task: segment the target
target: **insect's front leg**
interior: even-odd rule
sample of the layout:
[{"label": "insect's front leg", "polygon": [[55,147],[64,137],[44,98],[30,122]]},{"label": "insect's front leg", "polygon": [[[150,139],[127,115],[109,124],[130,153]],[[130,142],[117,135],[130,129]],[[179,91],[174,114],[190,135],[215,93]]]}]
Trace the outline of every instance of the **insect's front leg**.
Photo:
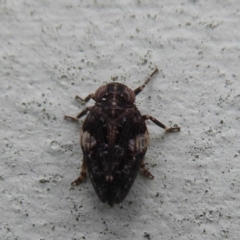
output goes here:
[{"label": "insect's front leg", "polygon": [[88,114],[86,113],[92,109],[92,107],[88,107],[86,108],[75,117],[70,116],[66,116],[65,114],[64,119],[69,120],[78,121],[78,119],[85,115],[86,114]]},{"label": "insect's front leg", "polygon": [[80,99],[81,101],[88,102],[90,99],[94,99],[94,95],[96,94],[90,94],[84,99],[83,100],[80,96],[76,95],[75,98],[76,99]]},{"label": "insect's front leg", "polygon": [[140,86],[134,90],[135,96],[140,93],[149,82],[155,73],[157,73],[159,70],[156,68],[149,77],[145,80],[144,84]]},{"label": "insect's front leg", "polygon": [[174,127],[170,128],[166,126],[162,123],[153,117],[148,115],[144,115],[142,116],[144,120],[150,120],[160,127],[166,130],[166,132],[173,132],[180,131],[180,127]]},{"label": "insect's front leg", "polygon": [[78,185],[83,182],[86,178],[87,174],[85,159],[83,157],[83,160],[79,177],[74,181],[70,184],[72,185]]}]

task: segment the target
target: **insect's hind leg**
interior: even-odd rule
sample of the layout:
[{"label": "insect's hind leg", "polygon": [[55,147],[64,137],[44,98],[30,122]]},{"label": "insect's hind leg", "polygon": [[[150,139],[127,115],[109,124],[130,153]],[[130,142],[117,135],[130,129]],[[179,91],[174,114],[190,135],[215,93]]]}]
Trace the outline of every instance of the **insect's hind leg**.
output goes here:
[{"label": "insect's hind leg", "polygon": [[91,110],[92,107],[88,107],[86,108],[75,117],[70,116],[66,116],[65,114],[64,119],[68,120],[77,121],[78,121],[78,119],[85,115],[86,113],[87,115],[87,112]]},{"label": "insect's hind leg", "polygon": [[145,121],[148,120],[150,120],[160,127],[166,130],[166,132],[173,132],[180,131],[180,127],[174,127],[170,128],[166,126],[162,123],[153,117],[148,115],[144,115],[142,116]]},{"label": "insect's hind leg", "polygon": [[155,178],[154,177],[151,173],[146,167],[145,162],[144,164],[144,160],[142,160],[141,167],[140,165],[143,175],[144,175],[149,178],[151,179]]},{"label": "insect's hind leg", "polygon": [[80,174],[78,178],[71,183],[71,185],[78,185],[82,183],[86,178],[87,174],[85,159],[83,158],[82,162],[83,161],[81,168]]},{"label": "insect's hind leg", "polygon": [[155,73],[157,73],[159,70],[156,68],[149,77],[145,80],[144,84],[140,86],[134,90],[135,96],[140,93],[149,82]]}]

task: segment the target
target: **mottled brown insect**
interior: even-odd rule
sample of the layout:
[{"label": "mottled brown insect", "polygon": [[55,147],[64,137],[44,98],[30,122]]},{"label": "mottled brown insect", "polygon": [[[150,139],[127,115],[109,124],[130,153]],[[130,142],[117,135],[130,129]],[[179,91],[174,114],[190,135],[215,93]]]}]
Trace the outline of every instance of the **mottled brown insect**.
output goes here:
[{"label": "mottled brown insect", "polygon": [[96,102],[94,106],[86,108],[75,117],[66,116],[64,118],[76,121],[83,116],[88,113],[82,127],[81,136],[81,146],[83,153],[83,160],[80,175],[71,185],[77,185],[83,182],[88,172],[90,178],[94,188],[99,198],[102,202],[106,202],[111,206],[122,202],[126,196],[134,182],[140,168],[146,177],[153,178],[153,176],[145,166],[144,161],[144,157],[148,147],[149,140],[149,136],[145,121],[150,120],[160,127],[164,129],[168,132],[180,131],[180,127],[169,128],[151,116],[147,115],[142,115],[134,104],[136,95],[140,93],[158,69],[155,69],[153,73],[147,78],[144,84],[133,90],[121,83],[110,83],[98,88],[95,93],[89,95],[84,99],[76,96],[77,99],[87,102],[92,99]]}]

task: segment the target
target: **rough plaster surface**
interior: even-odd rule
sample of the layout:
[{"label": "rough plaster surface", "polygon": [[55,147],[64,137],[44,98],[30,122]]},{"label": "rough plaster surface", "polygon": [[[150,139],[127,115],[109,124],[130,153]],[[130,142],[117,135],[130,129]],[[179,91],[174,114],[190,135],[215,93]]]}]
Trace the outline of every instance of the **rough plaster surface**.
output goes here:
[{"label": "rough plaster surface", "polygon": [[[0,145],[1,156],[0,169],[1,212],[0,217],[0,239],[88,239],[92,240],[125,239],[176,239],[180,240],[191,239],[239,239],[240,211],[240,148],[239,144],[240,126],[240,61],[240,1],[167,0],[159,1],[74,1],[20,1],[0,1],[1,44],[0,49],[0,96],[1,100]],[[139,174],[132,189],[123,203],[112,208],[98,200],[90,181],[76,187],[71,187],[70,183],[78,176],[82,153],[79,146],[79,133],[82,121],[78,125],[64,121],[63,114],[74,115],[80,112],[85,106],[73,99],[76,93],[83,97],[95,91],[100,85],[113,81],[119,81],[135,89],[156,66],[161,70],[137,98],[137,104],[142,114],[150,114],[168,125],[178,124],[183,130],[178,134],[165,134],[163,130],[149,121],[150,146],[145,159],[155,179],[150,181]],[[86,106],[92,105],[92,100]]]}]

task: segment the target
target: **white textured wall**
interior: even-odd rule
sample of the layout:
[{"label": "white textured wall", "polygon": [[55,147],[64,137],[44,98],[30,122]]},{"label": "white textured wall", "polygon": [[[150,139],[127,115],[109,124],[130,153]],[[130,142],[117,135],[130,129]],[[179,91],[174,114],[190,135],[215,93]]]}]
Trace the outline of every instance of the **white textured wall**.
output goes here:
[{"label": "white textured wall", "polygon": [[[159,239],[163,240],[176,239],[180,240],[193,239],[239,239],[240,209],[240,135],[240,1],[167,0],[159,1],[72,1],[20,1],[0,1],[0,67],[0,92],[1,104],[0,127],[0,150],[1,154],[0,169],[0,239],[88,239],[92,240],[129,239]],[[143,114],[150,114],[168,125],[179,124],[183,130],[179,133],[168,134],[152,123],[148,123],[151,138],[150,146],[145,159],[156,179],[150,181],[139,174],[132,189],[122,205],[111,208],[99,201],[89,181],[82,185],[74,188],[69,185],[78,175],[82,153],[79,146],[79,137],[80,125],[64,121],[63,114],[75,115],[83,109],[84,105],[75,101],[73,97],[77,94],[83,97],[93,92],[101,85],[114,79],[133,88],[139,86],[156,65],[161,71],[137,98],[137,104]],[[93,105],[92,101],[86,105]]]}]

